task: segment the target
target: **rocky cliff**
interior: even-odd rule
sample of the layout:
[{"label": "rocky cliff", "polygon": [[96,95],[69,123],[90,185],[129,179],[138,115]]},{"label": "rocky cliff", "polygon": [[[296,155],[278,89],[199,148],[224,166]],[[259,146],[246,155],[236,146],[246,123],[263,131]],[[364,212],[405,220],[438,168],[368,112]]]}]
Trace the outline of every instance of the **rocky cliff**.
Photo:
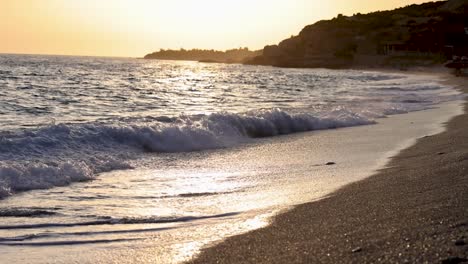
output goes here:
[{"label": "rocky cliff", "polygon": [[427,64],[443,62],[445,58],[455,54],[468,54],[468,0],[449,0],[408,6],[389,11],[382,11],[366,14],[356,14],[351,17],[340,15],[330,20],[320,21],[312,25],[306,26],[298,35],[282,41],[277,45],[271,45],[264,47],[262,55],[251,59],[246,63],[290,67],[312,67],[343,68],[355,65],[378,66],[393,64],[399,65],[419,63]]}]

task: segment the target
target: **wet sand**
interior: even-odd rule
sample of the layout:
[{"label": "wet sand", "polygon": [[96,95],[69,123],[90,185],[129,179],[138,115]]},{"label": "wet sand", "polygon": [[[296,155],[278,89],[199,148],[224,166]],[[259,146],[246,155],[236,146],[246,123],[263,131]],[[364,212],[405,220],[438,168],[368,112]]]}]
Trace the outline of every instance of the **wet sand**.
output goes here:
[{"label": "wet sand", "polygon": [[[419,139],[416,144],[404,150],[391,160],[386,167],[373,176],[340,189],[328,197],[319,201],[303,204],[274,218],[271,225],[245,234],[228,238],[221,243],[206,249],[190,263],[377,263],[460,263],[468,258],[468,113],[451,119],[445,132],[435,135],[429,135]],[[447,81],[468,93],[468,79],[449,77]],[[468,103],[465,103],[465,113],[468,109]]]}]

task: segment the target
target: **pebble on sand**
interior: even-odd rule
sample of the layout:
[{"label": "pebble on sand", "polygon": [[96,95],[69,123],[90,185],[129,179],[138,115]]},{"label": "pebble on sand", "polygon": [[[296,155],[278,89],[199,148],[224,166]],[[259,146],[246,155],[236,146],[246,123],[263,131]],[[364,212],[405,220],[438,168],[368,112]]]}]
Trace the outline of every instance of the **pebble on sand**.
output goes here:
[{"label": "pebble on sand", "polygon": [[357,253],[362,251],[362,248],[361,247],[357,247],[353,249],[352,252],[353,253]]},{"label": "pebble on sand", "polygon": [[442,259],[442,264],[455,264],[462,263],[468,261],[466,258],[454,257],[451,257],[447,258],[443,260]]},{"label": "pebble on sand", "polygon": [[466,243],[463,239],[460,239],[456,240],[454,244],[457,246],[461,246],[466,245]]}]

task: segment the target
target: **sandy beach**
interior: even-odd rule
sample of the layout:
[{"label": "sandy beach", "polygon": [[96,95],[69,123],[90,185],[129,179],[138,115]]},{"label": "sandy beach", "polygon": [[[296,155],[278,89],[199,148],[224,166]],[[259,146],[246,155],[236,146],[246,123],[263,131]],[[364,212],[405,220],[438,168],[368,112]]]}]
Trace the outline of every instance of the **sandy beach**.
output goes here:
[{"label": "sandy beach", "polygon": [[[468,260],[468,178],[468,117],[466,113],[452,119],[446,126],[445,132],[435,135],[428,135],[418,139],[416,144],[402,151],[388,163],[386,167],[373,176],[340,189],[325,199],[300,205],[275,217],[270,226],[241,235],[231,237],[220,243],[204,250],[192,263],[383,263],[460,263]],[[447,75],[447,81],[466,93],[468,89],[466,77],[457,78]],[[465,112],[468,106],[465,102]]]}]

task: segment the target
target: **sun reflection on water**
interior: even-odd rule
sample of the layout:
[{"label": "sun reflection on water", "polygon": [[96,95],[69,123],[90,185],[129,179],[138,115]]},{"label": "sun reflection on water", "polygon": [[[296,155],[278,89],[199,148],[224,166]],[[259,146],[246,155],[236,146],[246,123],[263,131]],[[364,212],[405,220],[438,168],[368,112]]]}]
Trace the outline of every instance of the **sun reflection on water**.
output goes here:
[{"label": "sun reflection on water", "polygon": [[[203,236],[206,238],[202,240],[186,242],[174,245],[173,249],[176,253],[171,261],[174,263],[181,263],[190,260],[200,253],[202,249],[213,245],[232,235],[245,233],[249,231],[264,227],[268,225],[272,216],[278,212],[277,210],[273,210],[257,215],[255,214],[259,212],[252,212],[246,213],[241,219],[224,219],[220,223],[209,219],[210,225],[200,225],[200,229],[198,229],[194,232],[199,233],[197,237]],[[203,227],[207,227],[211,230],[203,230]],[[207,236],[208,232],[212,235]],[[213,233],[213,229],[217,231]],[[206,231],[205,235],[202,234]]]}]

